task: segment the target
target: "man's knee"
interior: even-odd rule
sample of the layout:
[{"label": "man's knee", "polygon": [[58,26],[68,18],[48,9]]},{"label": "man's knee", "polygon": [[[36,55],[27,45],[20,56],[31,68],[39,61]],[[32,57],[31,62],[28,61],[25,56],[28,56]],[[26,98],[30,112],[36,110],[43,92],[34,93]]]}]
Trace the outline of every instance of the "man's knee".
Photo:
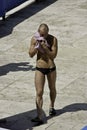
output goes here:
[{"label": "man's knee", "polygon": [[39,91],[39,93],[38,91],[36,95],[38,99],[39,97],[41,99],[43,95],[43,91]]},{"label": "man's knee", "polygon": [[54,94],[52,95],[56,94],[56,88],[54,87],[52,88],[50,88],[50,94]]}]

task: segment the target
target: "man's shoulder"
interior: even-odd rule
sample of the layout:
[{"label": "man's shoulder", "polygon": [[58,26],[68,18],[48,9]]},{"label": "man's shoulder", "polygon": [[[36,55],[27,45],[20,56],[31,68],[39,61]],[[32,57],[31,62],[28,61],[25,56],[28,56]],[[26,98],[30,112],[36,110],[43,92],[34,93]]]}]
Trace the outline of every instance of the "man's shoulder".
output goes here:
[{"label": "man's shoulder", "polygon": [[53,41],[54,39],[57,40],[57,39],[54,35],[48,34],[47,40],[49,41]]},{"label": "man's shoulder", "polygon": [[48,37],[54,39],[54,38],[57,39],[54,35],[50,34],[48,34]]}]

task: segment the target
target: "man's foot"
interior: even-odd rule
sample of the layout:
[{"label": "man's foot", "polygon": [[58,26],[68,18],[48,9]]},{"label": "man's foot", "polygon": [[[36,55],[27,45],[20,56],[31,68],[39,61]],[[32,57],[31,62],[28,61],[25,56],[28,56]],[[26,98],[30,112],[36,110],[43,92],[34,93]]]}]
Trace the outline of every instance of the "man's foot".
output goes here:
[{"label": "man's foot", "polygon": [[36,117],[30,120],[33,122],[39,123],[36,125],[40,125],[43,124],[43,121],[38,117]]},{"label": "man's foot", "polygon": [[49,115],[51,116],[55,116],[56,114],[56,110],[54,108],[50,108],[49,111]]}]

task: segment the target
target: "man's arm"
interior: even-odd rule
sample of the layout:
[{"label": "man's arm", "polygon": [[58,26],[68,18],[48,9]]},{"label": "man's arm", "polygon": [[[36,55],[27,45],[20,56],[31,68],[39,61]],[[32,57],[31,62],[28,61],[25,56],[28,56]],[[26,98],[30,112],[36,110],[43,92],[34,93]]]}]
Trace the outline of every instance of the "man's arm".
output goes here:
[{"label": "man's arm", "polygon": [[53,44],[51,48],[51,52],[45,44],[42,44],[42,46],[44,49],[46,53],[50,59],[54,59],[56,57],[58,49],[58,42],[56,38],[53,39]]},{"label": "man's arm", "polygon": [[32,37],[30,46],[29,51],[29,56],[32,57],[37,53],[37,48],[35,48],[36,44],[36,40],[33,38]]}]

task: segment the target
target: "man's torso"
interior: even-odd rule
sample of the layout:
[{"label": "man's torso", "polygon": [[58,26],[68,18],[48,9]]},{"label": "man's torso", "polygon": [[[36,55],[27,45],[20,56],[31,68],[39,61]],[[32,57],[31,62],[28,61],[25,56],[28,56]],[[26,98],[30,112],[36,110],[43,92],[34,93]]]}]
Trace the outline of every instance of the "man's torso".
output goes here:
[{"label": "man's torso", "polygon": [[[42,53],[39,51],[38,50],[37,59],[36,66],[40,68],[53,68],[55,66],[54,61],[55,60],[50,59],[46,53]],[[48,35],[47,39],[46,39],[50,47],[49,48],[50,52],[51,50],[51,46],[52,48],[54,36],[50,35]]]}]

